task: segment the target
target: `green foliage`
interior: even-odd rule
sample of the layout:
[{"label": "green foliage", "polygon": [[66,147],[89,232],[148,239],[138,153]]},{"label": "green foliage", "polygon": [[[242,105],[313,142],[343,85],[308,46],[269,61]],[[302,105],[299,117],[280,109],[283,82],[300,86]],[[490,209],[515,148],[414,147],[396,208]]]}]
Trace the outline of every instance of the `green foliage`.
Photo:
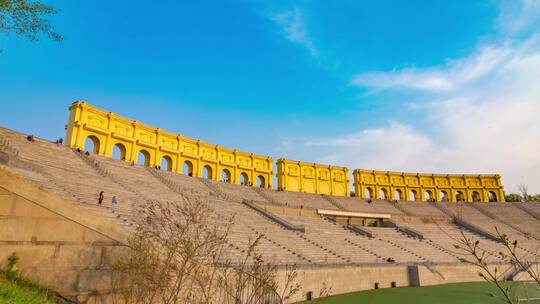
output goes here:
[{"label": "green foliage", "polygon": [[7,267],[3,270],[5,278],[8,280],[12,281],[16,279],[19,275],[19,272],[15,267],[19,259],[19,258],[14,251],[8,258],[8,260]]},{"label": "green foliage", "polygon": [[43,4],[39,1],[23,0],[0,0],[0,32],[3,32],[7,34],[14,33],[22,36],[32,41],[36,41],[39,40],[39,34],[42,33],[46,35],[53,40],[60,41],[63,39],[60,35],[52,30],[48,20],[44,17],[58,13],[53,7]]},{"label": "green foliage", "polygon": [[528,200],[526,201],[533,202],[540,202],[540,194],[536,194],[538,195],[530,195]]},{"label": "green foliage", "polygon": [[354,191],[350,191],[350,195],[351,197],[355,197],[356,195],[356,193]]},{"label": "green foliage", "polygon": [[533,195],[527,194],[525,195],[527,196],[523,196],[519,194],[513,193],[511,193],[507,195],[506,194],[505,198],[507,202],[540,202],[540,194]]},{"label": "green foliage", "polygon": [[20,287],[15,284],[9,283],[2,283],[0,280],[0,303],[19,304],[51,304],[55,302],[48,301],[45,295],[39,291],[25,289]]},{"label": "green foliage", "polygon": [[55,293],[35,283],[21,275],[20,271],[16,268],[19,258],[14,251],[7,259],[7,264],[5,268],[0,269],[0,303],[21,304],[43,304],[56,303],[56,297]]},{"label": "green foliage", "polygon": [[505,198],[506,202],[521,202],[523,198],[522,197],[521,195],[515,193],[511,193],[505,196]]}]

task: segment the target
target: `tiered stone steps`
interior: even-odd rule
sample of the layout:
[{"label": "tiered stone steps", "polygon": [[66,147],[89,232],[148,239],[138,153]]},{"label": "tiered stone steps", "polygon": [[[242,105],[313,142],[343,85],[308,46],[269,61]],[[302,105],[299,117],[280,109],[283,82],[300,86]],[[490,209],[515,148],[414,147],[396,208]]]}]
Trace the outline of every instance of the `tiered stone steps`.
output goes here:
[{"label": "tiered stone steps", "polygon": [[332,199],[336,201],[341,206],[348,211],[358,212],[373,213],[383,213],[395,215],[405,215],[402,211],[395,207],[393,203],[383,200],[371,200],[371,202],[368,200],[356,197],[341,197],[333,196]]},{"label": "tiered stone steps", "polygon": [[[480,240],[480,248],[491,254],[490,261],[499,262],[495,254],[501,250],[501,244],[450,223],[452,218],[458,216],[488,232],[494,233],[494,226],[498,227],[511,238],[519,241],[520,254],[533,256],[540,232],[539,221],[534,212],[540,212],[540,204],[528,204],[519,208],[512,204],[459,205],[454,203],[393,202],[374,200],[370,203],[366,200],[353,197],[325,196],[257,188],[207,180],[135,165],[123,161],[92,155],[88,156],[61,145],[37,138],[32,142],[26,141],[26,135],[6,129],[0,128],[0,150],[10,161],[4,161],[1,166],[64,198],[95,212],[128,229],[134,228],[141,219],[138,210],[145,207],[149,201],[171,202],[179,204],[196,196],[208,202],[216,211],[212,218],[217,226],[224,226],[224,218],[235,217],[227,245],[220,254],[220,260],[238,263],[244,258],[251,240],[261,236],[259,249],[265,260],[278,265],[292,264],[305,265],[353,265],[387,263],[388,258],[394,259],[396,263],[457,263],[457,254],[453,247],[463,232],[467,237]],[[403,224],[414,229],[424,236],[423,240],[403,234],[395,228],[379,227],[365,227],[374,237],[366,237],[353,232],[340,224],[319,217],[297,216],[283,216],[288,222],[305,227],[304,232],[289,229],[243,204],[243,200],[306,209],[322,209],[390,214],[393,221],[411,220]],[[105,202],[101,205],[97,204],[99,191],[105,191]],[[114,195],[119,203],[113,205],[110,200]],[[434,219],[443,220],[435,223]]]}]

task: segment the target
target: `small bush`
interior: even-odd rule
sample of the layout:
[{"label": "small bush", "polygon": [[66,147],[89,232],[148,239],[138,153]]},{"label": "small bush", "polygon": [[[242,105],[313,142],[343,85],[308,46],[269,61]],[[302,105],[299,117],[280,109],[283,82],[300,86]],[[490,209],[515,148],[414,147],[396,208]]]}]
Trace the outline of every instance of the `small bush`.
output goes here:
[{"label": "small bush", "polygon": [[21,275],[21,271],[16,268],[19,258],[14,251],[7,259],[7,264],[5,268],[0,269],[0,303],[21,304],[45,304],[56,303],[56,298],[55,293],[35,283]]}]

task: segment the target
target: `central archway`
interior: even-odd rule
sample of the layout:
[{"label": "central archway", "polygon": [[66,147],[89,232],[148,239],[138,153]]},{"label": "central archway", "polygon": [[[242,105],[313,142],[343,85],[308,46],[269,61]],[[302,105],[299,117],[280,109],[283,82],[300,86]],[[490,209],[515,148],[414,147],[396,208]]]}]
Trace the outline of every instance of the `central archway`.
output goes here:
[{"label": "central archway", "polygon": [[150,153],[147,151],[143,149],[138,152],[137,159],[137,164],[140,165],[146,166],[150,166]]},{"label": "central archway", "polygon": [[456,201],[459,202],[465,201],[465,199],[464,195],[462,191],[456,191],[455,197],[456,195]]},{"label": "central archway", "polygon": [[475,191],[473,191],[472,194],[472,201],[475,202],[480,202],[481,200],[481,198],[479,192]]},{"label": "central archway", "polygon": [[433,194],[431,190],[426,190],[424,193],[424,197],[426,202],[429,202],[433,200]]},{"label": "central archway", "polygon": [[173,168],[173,161],[171,157],[167,155],[164,155],[161,160],[160,167],[161,171],[162,170],[171,172]]},{"label": "central archway", "polygon": [[93,135],[89,135],[85,140],[84,146],[83,149],[85,151],[91,152],[95,154],[99,154],[100,150],[100,141],[97,137]]},{"label": "central archway", "polygon": [[495,192],[491,191],[489,191],[488,194],[489,202],[498,202],[497,196]]},{"label": "central archway", "polygon": [[191,161],[187,160],[185,160],[182,166],[182,173],[185,175],[189,176],[193,176],[193,165]]},{"label": "central archway", "polygon": [[396,189],[394,192],[394,199],[400,201],[398,200],[402,200],[402,191],[400,189]]},{"label": "central archway", "polygon": [[231,183],[231,174],[229,170],[227,169],[223,169],[221,175],[221,180],[222,182]]},{"label": "central archway", "polygon": [[365,189],[364,194],[364,198],[371,199],[373,198],[373,192],[372,188],[368,187],[366,188]]},{"label": "central archway", "polygon": [[264,188],[266,187],[265,178],[261,175],[260,175],[257,177],[256,186],[260,188]]},{"label": "central archway", "polygon": [[209,165],[205,165],[202,170],[202,177],[208,179],[212,179],[212,169]]},{"label": "central archway", "polygon": [[386,188],[381,188],[379,192],[379,199],[383,200],[387,200],[388,198],[388,192]]},{"label": "central archway", "polygon": [[416,190],[411,190],[409,193],[409,200],[413,201],[417,201],[419,198]]},{"label": "central archway", "polygon": [[440,200],[441,202],[445,202],[449,201],[448,197],[448,193],[445,191],[440,191],[439,196],[440,196]]},{"label": "central archway", "polygon": [[240,184],[243,185],[249,185],[249,177],[247,173],[243,172],[240,175]]},{"label": "central archway", "polygon": [[126,160],[126,149],[124,145],[120,143],[117,143],[113,146],[112,151],[112,156],[114,159],[121,160]]}]

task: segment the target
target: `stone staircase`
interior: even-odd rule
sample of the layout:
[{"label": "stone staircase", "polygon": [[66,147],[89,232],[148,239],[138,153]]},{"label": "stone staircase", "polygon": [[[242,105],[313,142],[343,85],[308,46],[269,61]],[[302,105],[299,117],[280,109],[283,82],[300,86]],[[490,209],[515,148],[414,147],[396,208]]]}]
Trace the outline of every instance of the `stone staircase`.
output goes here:
[{"label": "stone staircase", "polygon": [[325,199],[333,205],[340,210],[346,211],[347,209],[341,205],[338,201],[336,201],[333,197],[325,195],[322,195],[324,199]]},{"label": "stone staircase", "polygon": [[[278,191],[216,182],[134,165],[125,162],[94,155],[87,156],[64,146],[37,138],[34,142],[27,142],[26,135],[0,128],[0,151],[9,156],[9,161],[1,166],[47,190],[103,216],[126,228],[133,229],[140,221],[137,211],[151,201],[176,202],[191,195],[200,195],[218,212],[213,219],[218,226],[222,224],[222,218],[234,215],[236,219],[223,257],[238,261],[246,251],[250,238],[261,236],[261,252],[265,258],[279,265],[295,264],[302,265],[354,265],[382,263],[389,257],[393,257],[397,263],[443,263],[454,262],[458,259],[452,247],[461,230],[466,236],[480,240],[482,249],[490,253],[497,253],[502,249],[500,244],[471,230],[461,229],[448,221],[459,213],[455,206],[438,203],[410,205],[375,200],[371,204],[359,198],[326,196]],[[372,232],[372,237],[363,236],[327,219],[308,216],[314,212],[302,212],[303,216],[288,216],[280,214],[281,221],[265,215],[242,203],[245,199],[282,206],[311,209],[323,208],[327,209],[391,214],[399,227],[409,227],[424,236],[423,240],[396,228],[376,227],[361,227]],[[499,205],[472,206],[464,205],[464,221],[475,224],[483,231],[492,233],[491,225],[500,225],[513,238],[520,239],[519,251],[531,257],[533,250],[524,248],[529,245],[538,245],[538,238],[524,238],[522,233],[528,233],[527,225],[538,220],[526,205],[508,209],[510,216],[501,219],[502,208],[494,209]],[[106,202],[102,205],[97,205],[97,196],[100,191],[106,192]],[[445,220],[440,231],[427,221]],[[109,202],[111,196],[116,196],[120,204],[114,205]],[[529,221],[524,224],[519,221],[526,215],[523,211],[527,212]],[[288,228],[304,226],[304,232]],[[430,207],[424,213],[417,210],[423,207]],[[282,225],[285,220],[292,225]]]},{"label": "stone staircase", "polygon": [[502,218],[498,217],[492,213],[480,207],[479,207],[477,203],[472,203],[471,206],[488,217],[496,221],[498,221],[510,227],[519,232],[524,236],[527,238],[531,238],[538,239],[526,231],[524,231],[515,225],[509,222]]},{"label": "stone staircase", "polygon": [[8,154],[12,155],[17,158],[19,155],[19,150],[14,147],[13,146],[9,140],[1,136],[0,137],[0,151],[2,151]]},{"label": "stone staircase", "polygon": [[[531,215],[533,217],[538,220],[540,220],[540,214],[535,211],[531,209],[526,206],[527,203],[522,203],[512,202],[511,204],[516,207]],[[538,204],[537,202],[536,204]]]},{"label": "stone staircase", "polygon": [[256,187],[252,189],[268,202],[274,205],[281,206],[283,206],[283,204],[279,202],[265,192],[266,191],[260,188]]},{"label": "stone staircase", "polygon": [[395,208],[396,208],[402,212],[403,213],[409,216],[414,216],[416,215],[405,208],[398,202],[397,202],[395,203],[394,204]]},{"label": "stone staircase", "polygon": [[222,190],[217,183],[218,182],[213,182],[207,179],[203,178],[198,178],[213,194],[225,200],[237,202],[242,202],[239,199],[228,194],[223,191]]}]

